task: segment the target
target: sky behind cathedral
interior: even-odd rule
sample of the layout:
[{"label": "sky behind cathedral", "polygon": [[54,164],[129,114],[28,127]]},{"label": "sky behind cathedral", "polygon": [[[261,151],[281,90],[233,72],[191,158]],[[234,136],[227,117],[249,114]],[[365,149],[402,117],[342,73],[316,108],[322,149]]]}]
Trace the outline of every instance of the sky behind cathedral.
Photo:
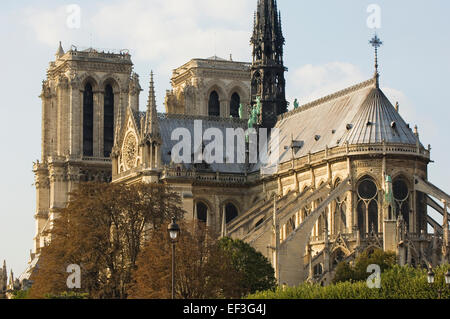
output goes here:
[{"label": "sky behind cathedral", "polygon": [[[155,72],[158,108],[162,113],[165,90],[170,88],[171,71],[192,58],[205,58],[215,55],[237,61],[251,61],[250,39],[256,0],[146,0],[108,1],[58,1],[44,0],[37,5],[35,1],[3,1],[0,5],[0,27],[2,74],[0,78],[1,108],[0,128],[2,180],[0,184],[0,259],[6,259],[17,275],[25,269],[35,232],[34,215],[36,202],[33,184],[32,162],[40,158],[41,138],[41,105],[39,95],[48,64],[53,58],[60,40],[67,51],[72,44],[80,48],[129,49],[144,91],[141,95],[140,108],[145,109],[150,69]],[[378,33],[384,43],[380,50],[379,58],[382,88],[393,104],[399,100],[401,114],[411,126],[418,125],[421,140],[424,145],[432,144],[432,158],[436,163],[429,165],[430,181],[450,193],[450,171],[448,166],[450,154],[450,106],[447,100],[450,68],[450,2],[446,0],[414,1],[408,0],[387,1],[335,0],[310,1],[278,0],[285,38],[285,64],[289,69],[287,76],[287,97],[291,104],[295,97],[303,103],[365,80],[372,77],[374,69],[373,49],[368,43],[374,31],[367,27],[368,5],[375,3],[381,7],[381,28]],[[67,9],[69,4],[76,4],[80,9],[80,25],[67,24],[68,17],[75,12]]]}]

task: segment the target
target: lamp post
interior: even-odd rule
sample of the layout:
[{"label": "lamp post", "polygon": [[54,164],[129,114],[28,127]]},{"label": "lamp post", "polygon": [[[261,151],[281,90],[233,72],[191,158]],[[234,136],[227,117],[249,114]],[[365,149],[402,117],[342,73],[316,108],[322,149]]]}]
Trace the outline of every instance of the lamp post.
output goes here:
[{"label": "lamp post", "polygon": [[172,222],[168,227],[168,231],[172,246],[172,299],[175,299],[175,245],[178,239],[178,236],[180,232],[180,228],[176,222],[175,216],[173,219],[172,217]]},{"label": "lamp post", "polygon": [[[431,287],[433,287],[433,285],[435,282],[435,275],[431,267],[427,275],[427,279],[430,286]],[[449,269],[445,275],[445,281],[446,287],[449,287],[450,285],[450,271]],[[441,299],[442,294],[443,290],[444,289],[440,288],[437,290],[438,294],[438,298]]]}]

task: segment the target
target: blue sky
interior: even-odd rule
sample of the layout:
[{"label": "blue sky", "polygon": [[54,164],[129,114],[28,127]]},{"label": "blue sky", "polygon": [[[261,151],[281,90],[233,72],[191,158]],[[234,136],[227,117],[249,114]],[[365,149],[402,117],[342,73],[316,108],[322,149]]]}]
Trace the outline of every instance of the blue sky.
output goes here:
[{"label": "blue sky", "polygon": [[[2,178],[0,184],[0,259],[6,259],[17,275],[25,269],[34,236],[35,191],[33,185],[32,162],[40,157],[41,104],[38,97],[48,64],[54,57],[59,39],[66,50],[72,44],[83,47],[130,49],[144,91],[141,95],[141,108],[145,107],[150,69],[154,70],[159,110],[164,111],[163,103],[165,90],[170,88],[171,70],[193,58],[216,55],[227,58],[232,53],[234,60],[249,61],[251,51],[249,43],[256,0],[193,0],[55,1],[41,1],[2,1],[0,5],[0,29],[2,72],[0,79],[1,104],[0,134]],[[303,102],[370,78],[373,73],[373,50],[368,43],[374,32],[366,26],[368,4],[376,3],[381,7],[381,29],[377,32],[385,43],[380,50],[381,86],[393,103],[400,101],[400,113],[411,126],[418,125],[422,144],[432,144],[432,157],[435,163],[429,165],[429,178],[434,183],[450,193],[450,171],[448,166],[450,153],[450,107],[448,100],[450,65],[450,2],[445,0],[415,1],[398,1],[326,0],[318,1],[278,0],[286,39],[285,63],[289,70],[287,77],[287,92],[289,101],[297,98]],[[81,29],[68,29],[66,23],[66,6],[73,3],[81,7]]]}]

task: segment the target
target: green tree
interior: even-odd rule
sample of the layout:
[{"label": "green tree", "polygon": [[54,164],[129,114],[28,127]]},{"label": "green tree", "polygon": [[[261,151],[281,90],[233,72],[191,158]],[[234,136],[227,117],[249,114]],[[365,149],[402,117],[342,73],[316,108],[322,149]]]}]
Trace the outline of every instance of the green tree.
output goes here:
[{"label": "green tree", "polygon": [[230,238],[224,238],[219,241],[220,247],[225,251],[227,255],[231,260],[232,264],[237,271],[242,274],[242,281],[241,283],[244,295],[250,294],[259,291],[275,289],[276,285],[276,280],[274,274],[274,270],[268,259],[248,244],[240,240],[234,240]]},{"label": "green tree", "polygon": [[375,264],[380,266],[382,272],[393,267],[396,263],[396,257],[395,253],[391,252],[385,252],[380,249],[376,249],[373,251],[365,251],[359,256],[355,260],[353,266],[346,262],[342,262],[337,266],[336,271],[335,277],[332,282],[335,283],[350,281],[365,281],[368,277],[367,269],[369,265]]},{"label": "green tree", "polygon": [[395,265],[381,274],[381,289],[370,289],[364,281],[350,282],[351,281],[342,282],[324,287],[317,284],[304,283],[296,287],[280,288],[274,291],[270,290],[257,293],[246,297],[250,299],[435,299],[439,298],[439,288],[441,291],[440,299],[450,299],[450,291],[445,283],[445,273],[450,269],[450,265],[444,265],[434,270],[435,274],[435,284],[431,287],[427,281],[427,269],[418,269],[407,266],[402,267]]}]

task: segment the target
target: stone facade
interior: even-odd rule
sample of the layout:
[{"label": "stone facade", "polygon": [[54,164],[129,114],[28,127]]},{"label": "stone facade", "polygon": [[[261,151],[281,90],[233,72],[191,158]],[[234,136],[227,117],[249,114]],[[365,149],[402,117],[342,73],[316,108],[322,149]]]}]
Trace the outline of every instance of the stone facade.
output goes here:
[{"label": "stone facade", "polygon": [[[208,104],[212,92],[217,92],[220,104],[220,111],[218,116],[225,118],[232,116],[230,108],[233,95],[237,94],[239,98],[239,102],[247,106],[250,102],[250,70],[251,64],[222,59],[215,56],[207,59],[194,59],[173,71],[172,82],[172,90],[167,91],[165,100],[166,112],[170,114],[200,115],[209,116]],[[245,114],[246,119],[249,114]]]},{"label": "stone facade", "polygon": [[[337,262],[354,260],[361,252],[377,248],[395,252],[401,265],[433,266],[449,261],[448,205],[450,196],[429,182],[427,168],[431,160],[430,149],[421,144],[417,127],[412,130],[380,89],[378,69],[372,79],[286,112],[281,21],[273,0],[259,0],[255,23],[255,30],[252,40],[255,58],[252,64],[224,60],[216,57],[208,59],[194,59],[174,71],[171,90],[166,93],[166,114],[157,114],[153,76],[151,77],[147,110],[140,113],[138,102],[140,88],[138,76],[133,73],[129,54],[110,54],[72,49],[65,54],[60,46],[56,61],[51,63],[41,96],[43,103],[42,158],[34,166],[37,194],[37,225],[35,250],[37,254],[48,238],[45,231],[50,229],[58,208],[66,206],[69,191],[80,181],[110,181],[117,183],[164,183],[180,193],[187,219],[202,221],[223,235],[245,240],[272,261],[279,284],[295,285],[306,280],[327,284],[332,280]],[[192,162],[176,163],[173,156],[174,142],[171,134],[177,129],[184,129],[194,140],[191,157],[207,146],[202,142],[195,147],[196,124],[201,123],[200,135],[212,128],[221,132],[247,130],[251,105],[236,117],[236,104],[255,105],[259,97],[262,107],[255,127],[260,133],[269,128],[269,145],[271,157],[276,157],[272,172],[267,173],[265,163],[251,163],[248,155],[250,144],[245,142],[245,163],[235,163],[228,158],[239,156],[239,151],[229,154],[224,151],[224,163]],[[110,158],[105,156],[105,133],[110,125],[104,122],[107,103],[111,101],[111,88],[114,96],[114,142]],[[428,205],[442,214],[444,223],[438,223],[427,212]],[[264,74],[270,86],[251,80],[258,70]],[[270,21],[269,28],[276,28],[273,33],[263,31],[263,21]],[[92,125],[84,123],[86,113],[92,117]],[[85,148],[86,141],[92,141],[92,148]],[[434,234],[428,234],[428,224],[434,229]],[[93,133],[87,140],[84,131]],[[93,153],[86,157],[86,150]]]},{"label": "stone facade", "polygon": [[[42,105],[42,158],[34,163],[33,168],[35,179],[37,203],[36,208],[36,233],[34,251],[39,254],[40,248],[45,245],[47,238],[44,231],[49,230],[57,210],[65,206],[68,200],[68,194],[79,181],[100,181],[107,182],[111,180],[111,162],[109,155],[105,156],[107,145],[105,145],[105,126],[114,127],[117,121],[128,106],[135,110],[139,109],[139,95],[141,91],[138,76],[132,72],[132,64],[130,55],[126,53],[112,53],[98,52],[93,49],[79,51],[74,47],[65,53],[60,45],[54,62],[50,63],[46,78],[43,82],[41,95]],[[92,91],[92,109],[90,113],[93,118],[87,119],[83,114],[83,100],[86,95],[85,90],[89,85]],[[105,118],[105,90],[107,86],[111,87],[113,96],[113,117]],[[86,154],[85,149],[86,140],[83,135],[85,119],[90,121],[91,135],[91,154]]]}]

